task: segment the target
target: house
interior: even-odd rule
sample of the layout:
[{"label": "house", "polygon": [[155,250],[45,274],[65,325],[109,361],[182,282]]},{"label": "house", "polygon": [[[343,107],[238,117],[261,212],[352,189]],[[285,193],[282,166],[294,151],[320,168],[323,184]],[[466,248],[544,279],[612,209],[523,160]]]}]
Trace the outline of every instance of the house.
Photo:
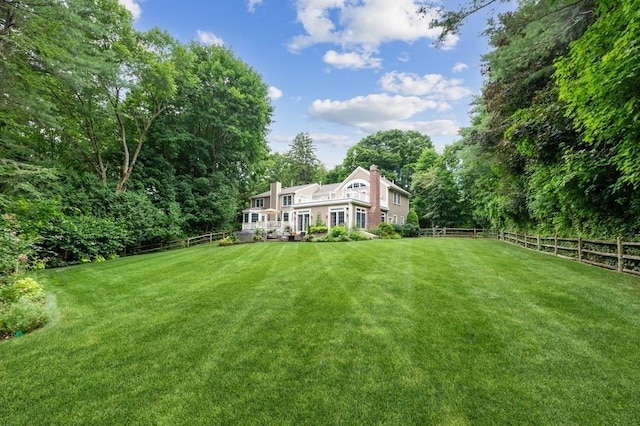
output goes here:
[{"label": "house", "polygon": [[377,166],[372,165],[369,170],[358,166],[343,182],[322,185],[316,183],[283,188],[280,182],[273,182],[270,186],[270,190],[250,197],[250,207],[243,211],[243,232],[258,229],[266,231],[276,230],[296,232],[307,231],[308,226],[321,222],[330,228],[338,225],[353,229],[373,229],[382,221],[393,223],[404,224],[409,210],[409,201],[410,193],[382,176]]}]

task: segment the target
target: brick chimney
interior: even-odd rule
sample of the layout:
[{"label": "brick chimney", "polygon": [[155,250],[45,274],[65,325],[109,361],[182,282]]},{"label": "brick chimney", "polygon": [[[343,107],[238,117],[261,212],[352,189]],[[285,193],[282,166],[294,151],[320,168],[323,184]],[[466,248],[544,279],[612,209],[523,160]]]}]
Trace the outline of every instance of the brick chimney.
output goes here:
[{"label": "brick chimney", "polygon": [[[282,187],[280,182],[276,181],[271,183],[270,188],[270,203],[268,207],[269,208],[280,211],[281,207],[281,202],[280,198],[281,192]],[[274,214],[275,220],[279,220],[280,212]]]},{"label": "brick chimney", "polygon": [[367,228],[372,229],[378,226],[381,222],[380,193],[380,172],[377,165],[371,165],[370,170],[370,202],[371,206],[368,213],[367,222]]}]

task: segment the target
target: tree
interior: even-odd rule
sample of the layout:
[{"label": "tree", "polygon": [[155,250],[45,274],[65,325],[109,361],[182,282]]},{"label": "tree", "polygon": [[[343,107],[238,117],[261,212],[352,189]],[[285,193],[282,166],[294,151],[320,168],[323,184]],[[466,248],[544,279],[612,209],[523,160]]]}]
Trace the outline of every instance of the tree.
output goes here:
[{"label": "tree", "polygon": [[424,149],[434,147],[429,137],[418,132],[413,131],[389,130],[378,132],[363,139],[349,149],[342,164],[343,169],[350,172],[358,166],[368,169],[373,164],[378,166],[382,174],[403,188],[408,190],[411,186],[411,179],[415,169],[416,163]]},{"label": "tree", "polygon": [[414,198],[413,203],[414,207],[420,214],[422,218],[433,227],[438,226],[442,227],[455,226],[459,218],[459,197],[457,188],[453,179],[453,175],[441,164],[439,164],[426,171],[416,173],[413,178],[412,193]]},{"label": "tree", "polygon": [[223,47],[191,43],[181,50],[180,72],[176,77],[176,94],[169,108],[156,120],[149,132],[148,150],[140,155],[143,165],[138,182],[131,182],[137,187],[156,194],[158,201],[166,205],[177,202],[186,216],[185,228],[192,232],[226,229],[233,226],[238,210],[266,173],[268,156],[266,136],[272,113],[266,85],[255,71]]},{"label": "tree", "polygon": [[640,104],[637,97],[640,90],[640,8],[635,0],[605,0],[598,2],[597,20],[571,47],[570,54],[558,60],[556,76],[561,100],[567,102],[567,114],[573,121],[576,129],[587,143],[595,149],[613,152],[612,160],[620,175],[619,185],[631,184],[635,190],[640,186]]},{"label": "tree", "polygon": [[320,162],[315,153],[315,149],[312,138],[307,132],[297,134],[290,145],[290,150],[284,155],[289,163],[288,167],[292,185],[300,185],[320,181],[325,172],[321,162]]}]

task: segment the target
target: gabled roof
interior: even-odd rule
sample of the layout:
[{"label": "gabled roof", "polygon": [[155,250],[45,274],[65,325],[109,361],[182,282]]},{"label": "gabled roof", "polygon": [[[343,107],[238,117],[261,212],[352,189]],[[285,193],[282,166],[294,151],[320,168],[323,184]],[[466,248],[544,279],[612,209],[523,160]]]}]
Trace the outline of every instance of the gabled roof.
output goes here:
[{"label": "gabled roof", "polygon": [[[343,181],[337,183],[318,185],[320,184],[313,183],[289,187],[282,187],[280,191],[279,195],[284,195],[293,194],[298,191],[308,188],[312,186],[317,186],[318,188],[314,193],[315,196],[328,194],[339,189],[344,185],[355,178],[360,173],[364,173],[370,178],[370,171],[360,166],[359,166],[351,172]],[[393,189],[395,191],[408,196],[412,195],[410,193],[385,177],[381,175],[381,182]],[[250,199],[259,198],[270,197],[271,192],[270,190],[259,194],[251,196]]]},{"label": "gabled roof", "polygon": [[[312,184],[307,184],[289,187],[282,187],[279,195],[283,195],[292,194],[299,190],[307,188],[311,186],[317,185],[319,184],[311,183]],[[261,198],[268,197],[272,194],[270,190],[259,194],[251,196],[250,198]]]}]

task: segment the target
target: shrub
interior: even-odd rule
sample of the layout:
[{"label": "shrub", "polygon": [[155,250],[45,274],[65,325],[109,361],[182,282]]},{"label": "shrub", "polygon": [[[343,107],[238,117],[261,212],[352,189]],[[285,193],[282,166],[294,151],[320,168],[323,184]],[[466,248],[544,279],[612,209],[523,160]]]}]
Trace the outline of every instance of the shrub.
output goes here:
[{"label": "shrub", "polygon": [[3,284],[0,284],[0,338],[11,336],[17,331],[25,333],[45,325],[49,318],[49,313],[45,304],[46,298],[45,292],[42,286],[36,281],[29,277],[24,277],[12,281],[7,279]]},{"label": "shrub", "polygon": [[45,325],[49,317],[46,306],[43,302],[36,302],[30,301],[26,298],[22,297],[15,302],[7,305],[0,306],[0,337],[12,336],[15,332],[20,331],[24,333],[34,330]]},{"label": "shrub", "polygon": [[19,279],[12,284],[19,298],[24,298],[29,301],[36,302],[43,301],[45,297],[45,292],[42,286],[36,281],[32,278],[28,277],[23,278]]},{"label": "shrub", "polygon": [[339,237],[344,235],[345,236],[348,234],[347,229],[343,226],[333,226],[329,232],[329,235],[334,238],[339,238]]},{"label": "shrub", "polygon": [[415,225],[415,226],[419,228],[419,219],[415,209],[414,210],[413,208],[409,210],[407,217],[407,224]]},{"label": "shrub", "polygon": [[377,235],[381,238],[398,238],[399,234],[395,230],[393,225],[387,222],[381,222],[372,232]]},{"label": "shrub", "polygon": [[403,225],[401,229],[401,235],[404,237],[417,237],[419,233],[419,229],[420,230],[418,226],[413,224],[408,223],[404,225]]},{"label": "shrub", "polygon": [[226,236],[219,240],[219,246],[229,246],[237,244],[241,243],[240,242],[235,235],[233,236]]},{"label": "shrub", "polygon": [[361,232],[357,231],[352,231],[350,232],[349,232],[348,236],[351,241],[362,241],[371,240],[371,237]]},{"label": "shrub", "polygon": [[328,231],[328,227],[325,225],[321,224],[317,224],[309,227],[309,233],[325,233]]}]

